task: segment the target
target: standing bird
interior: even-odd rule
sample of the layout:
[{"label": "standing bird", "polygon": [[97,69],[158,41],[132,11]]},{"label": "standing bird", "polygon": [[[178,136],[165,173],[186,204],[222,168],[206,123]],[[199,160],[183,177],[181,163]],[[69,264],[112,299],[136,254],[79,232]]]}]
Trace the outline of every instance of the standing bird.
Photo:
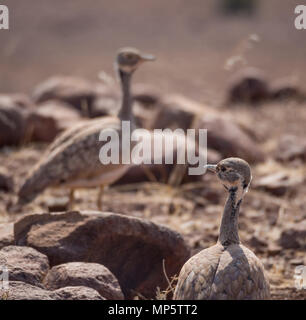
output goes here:
[{"label": "standing bird", "polygon": [[218,178],[228,192],[228,196],[223,213],[219,236],[217,244],[209,248],[203,250],[189,259],[183,267],[179,275],[178,282],[174,294],[174,300],[205,300],[218,299],[222,300],[263,299],[269,299],[270,295],[269,290],[269,283],[265,273],[263,265],[253,252],[241,244],[238,233],[238,220],[239,210],[243,197],[247,191],[252,178],[250,167],[246,161],[238,158],[228,158],[221,161],[216,165],[207,165],[207,168],[215,172]]},{"label": "standing bird", "polygon": [[[122,127],[121,125],[122,121],[130,121],[131,130],[135,129],[135,123],[132,108],[132,98],[130,90],[131,79],[134,72],[143,62],[154,60],[154,56],[140,53],[137,49],[131,48],[122,48],[118,53],[115,62],[115,66],[121,82],[122,98],[121,108],[117,117],[105,117],[80,124],[62,133],[49,147],[43,156],[30,173],[21,187],[18,193],[18,201],[17,205],[23,205],[30,202],[40,193],[48,187],[66,187],[70,188],[70,209],[73,205],[74,197],[74,190],[77,188],[100,186],[100,189],[97,201],[98,208],[101,209],[102,203],[102,194],[104,186],[111,184],[121,177],[129,168],[130,164],[123,164],[121,160],[118,164],[102,164],[99,159],[99,152],[106,141],[99,141],[100,131],[108,129],[117,132],[119,137],[121,137]],[[120,142],[119,149],[120,156],[122,146]]]}]

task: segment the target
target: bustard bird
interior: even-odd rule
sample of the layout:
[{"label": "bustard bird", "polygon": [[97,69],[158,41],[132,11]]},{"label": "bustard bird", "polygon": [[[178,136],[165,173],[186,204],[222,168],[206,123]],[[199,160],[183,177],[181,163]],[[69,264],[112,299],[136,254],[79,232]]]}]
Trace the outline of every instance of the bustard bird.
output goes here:
[{"label": "bustard bird", "polygon": [[[131,78],[135,70],[140,66],[142,62],[154,60],[154,56],[143,54],[134,48],[122,48],[118,53],[115,62],[115,66],[120,79],[122,94],[122,101],[121,108],[117,117],[105,117],[80,124],[62,133],[49,147],[43,156],[30,173],[21,187],[18,193],[18,206],[23,205],[31,201],[40,193],[48,187],[56,187],[61,186],[70,188],[70,207],[72,207],[74,198],[74,189],[85,187],[100,187],[97,204],[100,209],[102,205],[101,199],[104,186],[113,183],[123,175],[128,169],[130,165],[126,164],[113,164],[103,165],[99,159],[99,152],[105,141],[99,141],[100,130],[107,129],[115,130],[120,137],[122,127],[121,126],[122,121],[131,121],[131,130],[135,127],[132,109],[132,99],[130,90]],[[121,144],[120,146],[119,155],[121,155]]]},{"label": "bustard bird", "polygon": [[219,236],[217,244],[209,248],[203,250],[189,259],[183,267],[180,273],[174,295],[174,300],[179,300],[183,299],[190,300],[229,299],[269,299],[269,284],[262,264],[252,251],[247,248],[240,243],[238,232],[238,218],[239,210],[243,197],[248,189],[251,179],[251,171],[247,162],[238,158],[229,158],[221,161],[216,165],[207,165],[207,168],[215,172],[218,178],[228,192],[228,196],[223,213]]}]

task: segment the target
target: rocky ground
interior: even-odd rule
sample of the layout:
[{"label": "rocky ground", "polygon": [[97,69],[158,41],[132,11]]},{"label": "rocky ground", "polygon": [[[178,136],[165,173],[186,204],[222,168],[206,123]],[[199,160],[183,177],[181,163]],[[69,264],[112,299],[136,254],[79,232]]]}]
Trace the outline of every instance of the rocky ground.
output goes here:
[{"label": "rocky ground", "polygon": [[[179,262],[164,266],[169,273],[177,273],[188,249],[193,254],[215,243],[226,194],[212,174],[197,178],[185,178],[182,185],[171,187],[164,183],[171,168],[150,168],[157,178],[149,181],[141,169],[134,169],[118,183],[104,192],[103,211],[122,214],[118,225],[132,228],[134,234],[130,238],[119,228],[110,229],[118,243],[99,238],[96,243],[89,234],[99,231],[100,225],[87,211],[96,209],[96,189],[77,190],[75,209],[81,212],[64,214],[59,218],[48,214],[49,210],[67,212],[68,190],[48,189],[32,203],[14,213],[12,208],[19,185],[50,143],[59,132],[82,120],[117,113],[118,88],[114,85],[112,62],[115,50],[125,45],[134,45],[155,54],[158,60],[138,72],[133,86],[135,101],[134,109],[139,125],[148,128],[172,127],[191,128],[196,114],[198,127],[208,128],[209,159],[214,162],[229,156],[239,156],[248,160],[252,165],[253,181],[242,205],[239,224],[241,240],[263,261],[270,280],[272,299],[306,299],[306,290],[296,290],[294,275],[296,266],[306,265],[306,201],[306,148],[305,143],[306,127],[305,76],[304,69],[306,49],[303,32],[297,32],[293,26],[295,0],[262,2],[256,16],[231,19],[222,17],[215,8],[216,1],[194,1],[193,6],[187,6],[185,1],[155,1],[141,6],[137,0],[130,1],[128,6],[122,2],[92,1],[90,7],[83,1],[54,1],[52,6],[30,0],[25,4],[12,0],[10,4],[13,29],[1,34],[2,48],[0,52],[2,76],[0,80],[1,92],[0,104],[0,258],[8,265],[11,275],[11,294],[2,293],[3,299],[71,299],[148,298],[158,299],[171,298],[171,288],[161,293],[156,287],[168,285],[162,265],[162,255]],[[131,255],[140,248],[146,248],[144,254],[148,263],[157,266],[151,274],[141,267],[141,260],[133,258],[135,265],[127,265],[123,279],[117,272],[119,261],[113,253],[113,244],[118,249],[124,241],[126,252]],[[107,243],[103,256],[86,256],[88,241],[94,249],[103,241]],[[261,69],[259,73],[255,70],[232,77],[237,69],[244,70],[247,65]],[[133,218],[144,219],[155,224],[140,221],[139,228],[131,227]],[[45,213],[44,217],[24,218],[35,213]],[[143,229],[152,236],[154,244],[152,249],[152,239],[144,237]],[[18,219],[19,223],[13,236],[13,225]],[[87,274],[78,275],[78,270],[89,270]],[[75,248],[73,243],[79,236],[81,240]],[[96,74],[104,69],[99,82]],[[162,229],[163,238],[155,239]],[[176,248],[172,239],[180,239]],[[71,252],[77,252],[77,258],[70,257]],[[70,261],[79,261],[77,267]],[[136,268],[137,275],[129,272]]]},{"label": "rocky ground", "polygon": [[[234,106],[228,112],[228,107],[220,107],[214,116],[228,114],[232,116],[238,113],[243,123],[242,127],[253,145],[244,145],[239,136],[231,137],[232,143],[229,152],[225,147],[224,152],[245,153],[250,157],[249,161],[253,162],[253,182],[242,206],[239,225],[242,242],[253,250],[263,262],[268,273],[271,285],[272,299],[305,299],[305,292],[297,290],[294,283],[295,266],[306,264],[305,257],[306,208],[305,203],[305,147],[304,143],[306,114],[305,104],[289,100],[276,102],[267,102],[256,106],[245,104]],[[186,180],[181,186],[171,187],[158,181],[147,181],[146,177],[135,170],[120,183],[111,187],[105,192],[103,206],[104,211],[118,213],[128,217],[142,218],[166,226],[182,235],[193,254],[215,243],[218,236],[218,230],[225,197],[224,190],[213,175],[209,173],[202,177]],[[1,246],[24,243],[18,238],[12,238],[12,223],[26,214],[67,210],[68,191],[60,189],[48,189],[32,203],[17,212],[12,212],[10,208],[16,199],[15,192],[35,162],[39,159],[47,144],[31,142],[22,146],[3,147],[0,154],[2,171],[1,213],[2,231]],[[77,190],[75,210],[97,210],[96,203],[97,190],[93,189]],[[42,250],[45,234],[51,233],[54,242],[59,233],[52,235],[53,225],[49,229],[37,231],[37,238],[41,234],[42,238],[28,244],[47,254],[52,266],[71,261],[79,261],[73,258],[66,260],[59,259],[54,262],[51,254]],[[258,149],[262,156],[253,159],[247,151],[249,147]],[[211,136],[212,140],[223,141],[227,138],[226,133]],[[213,154],[214,160],[226,156],[221,148]],[[204,123],[210,124],[212,133],[220,122],[207,122],[204,114]],[[186,98],[180,97],[181,104],[188,103],[196,103]],[[146,93],[145,97],[151,101],[156,95],[153,89],[154,94]],[[142,298],[152,294],[152,290],[138,295]],[[87,260],[82,257],[80,261],[96,262],[100,259]],[[259,126],[261,130],[253,132],[255,124]],[[155,298],[165,298],[164,294],[159,293]],[[233,126],[233,121],[221,119],[227,123]],[[133,241],[128,248],[135,251]],[[164,277],[163,271],[159,268],[159,276]],[[202,106],[209,113],[210,107]],[[113,262],[109,262],[110,267],[114,270]],[[141,244],[142,235],[137,235]],[[172,118],[166,115],[166,120]],[[135,180],[140,175],[140,181]],[[189,117],[182,117],[187,121]],[[54,230],[61,230],[60,226]],[[236,144],[235,139],[241,143]],[[124,288],[126,294],[128,289]]]}]

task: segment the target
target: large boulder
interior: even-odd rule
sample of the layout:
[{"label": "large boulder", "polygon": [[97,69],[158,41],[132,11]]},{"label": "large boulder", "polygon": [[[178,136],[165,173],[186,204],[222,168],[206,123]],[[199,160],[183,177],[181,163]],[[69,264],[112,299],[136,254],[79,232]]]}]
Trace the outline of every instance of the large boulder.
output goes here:
[{"label": "large boulder", "polygon": [[26,247],[16,246],[11,245],[5,247],[0,250],[0,260],[5,260],[5,265],[8,269],[9,275],[9,279],[13,281],[22,281],[36,286],[40,286],[44,276],[45,276],[49,269],[49,264],[47,256],[30,247]]},{"label": "large boulder", "polygon": [[233,157],[233,156],[242,158],[251,163],[255,163],[264,160],[264,155],[262,151],[256,142],[231,119],[226,117],[211,115],[204,115],[199,122],[199,128],[207,129],[207,142],[208,148],[214,149],[218,151],[225,157]]},{"label": "large boulder", "polygon": [[189,251],[182,237],[177,233],[165,227],[146,220],[108,212],[93,212],[87,211],[81,212],[74,211],[63,213],[55,213],[33,214],[24,217],[15,223],[14,230],[16,244],[30,246],[47,255],[52,266],[69,262],[92,262],[99,263],[107,267],[117,278],[126,298],[132,298],[135,294],[139,293],[149,298],[154,298],[157,286],[165,288],[167,284],[163,271],[163,260],[165,260],[165,268],[169,277],[179,273],[180,269],[189,256]]},{"label": "large boulder", "polygon": [[74,262],[70,262],[62,265],[54,266],[48,273],[44,280],[44,284],[48,290],[54,290],[65,287],[83,286],[92,288],[99,292],[100,295],[110,300],[122,300],[124,297],[116,277],[103,265],[96,263]]}]

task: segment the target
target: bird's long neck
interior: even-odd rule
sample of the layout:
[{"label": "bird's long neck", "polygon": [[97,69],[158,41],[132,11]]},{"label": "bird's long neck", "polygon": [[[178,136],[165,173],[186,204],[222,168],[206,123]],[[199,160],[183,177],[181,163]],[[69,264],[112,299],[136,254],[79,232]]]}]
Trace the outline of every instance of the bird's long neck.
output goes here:
[{"label": "bird's long neck", "polygon": [[242,199],[237,198],[238,194],[237,188],[231,188],[229,191],[229,195],[226,202],[222,218],[220,230],[219,237],[218,241],[223,245],[238,244],[240,243],[238,232],[238,220],[239,210],[242,200]]},{"label": "bird's long neck", "polygon": [[131,80],[132,74],[121,70],[119,70],[119,74],[121,83],[122,97],[122,102],[120,110],[118,115],[121,121],[130,121],[131,123],[131,129],[134,125],[134,116],[132,110],[132,100],[130,88],[131,84]]}]

